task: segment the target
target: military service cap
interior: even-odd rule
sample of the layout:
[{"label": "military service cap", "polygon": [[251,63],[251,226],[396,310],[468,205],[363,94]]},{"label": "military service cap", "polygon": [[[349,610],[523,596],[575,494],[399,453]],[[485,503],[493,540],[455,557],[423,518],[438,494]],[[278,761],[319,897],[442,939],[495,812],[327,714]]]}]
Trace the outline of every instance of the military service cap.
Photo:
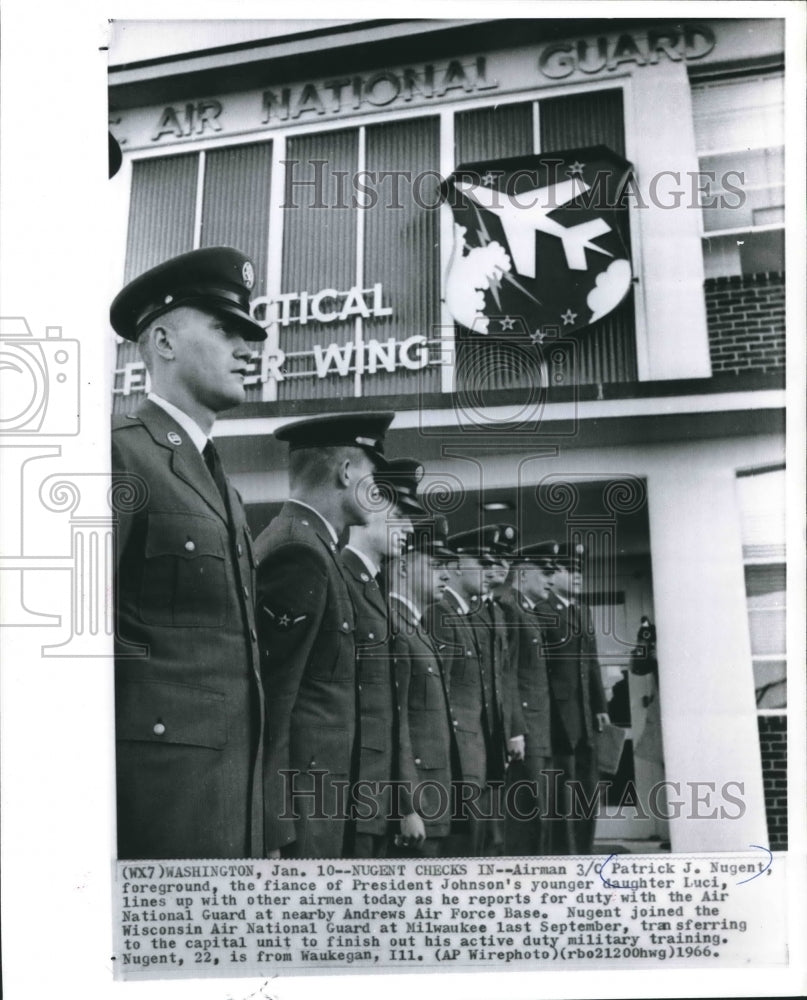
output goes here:
[{"label": "military service cap", "polygon": [[145,272],[127,284],[114,299],[110,311],[111,325],[120,336],[135,341],[150,322],[178,307],[188,306],[226,315],[238,321],[245,339],[252,341],[265,341],[266,331],[249,313],[249,301],[255,278],[253,263],[246,255],[231,247],[211,247],[192,251],[173,258]]},{"label": "military service cap", "polygon": [[490,525],[478,529],[474,529],[454,535],[447,542],[456,555],[466,555],[476,557],[483,561],[498,562],[500,557],[510,552],[517,536],[516,529],[510,525]]},{"label": "military service cap", "polygon": [[560,545],[556,560],[557,564],[566,568],[579,571],[582,567],[582,557],[584,553],[584,546],[579,543],[564,543]]},{"label": "military service cap", "polygon": [[427,511],[422,505],[417,495],[417,488],[423,477],[424,469],[421,463],[415,459],[403,458],[389,461],[385,469],[376,474],[375,479],[380,488],[389,490],[397,505],[403,512],[420,517],[427,516]]},{"label": "military service cap", "polygon": [[557,542],[552,540],[548,540],[522,547],[514,554],[513,563],[519,565],[536,565],[543,568],[556,569],[556,558],[560,548]]},{"label": "military service cap", "polygon": [[366,412],[361,413],[333,414],[321,417],[308,418],[283,425],[273,434],[277,440],[288,442],[290,451],[308,448],[318,448],[344,446],[361,448],[373,459],[378,468],[386,469],[388,464],[383,455],[383,445],[386,432],[395,417],[392,412]]},{"label": "military service cap", "polygon": [[491,542],[492,554],[497,555],[503,555],[510,558],[514,552],[516,548],[518,540],[518,532],[514,525],[508,524],[499,524],[489,526],[486,530],[491,533]]},{"label": "military service cap", "polygon": [[455,552],[448,546],[448,522],[443,515],[437,514],[432,518],[417,523],[413,526],[413,531],[408,533],[405,540],[405,552],[421,552],[438,559],[455,559]]}]

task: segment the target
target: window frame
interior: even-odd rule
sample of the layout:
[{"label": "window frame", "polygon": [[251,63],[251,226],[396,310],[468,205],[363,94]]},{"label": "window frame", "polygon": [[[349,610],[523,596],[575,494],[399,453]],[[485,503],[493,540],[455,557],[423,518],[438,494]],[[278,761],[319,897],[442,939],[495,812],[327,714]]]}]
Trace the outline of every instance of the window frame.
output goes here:
[{"label": "window frame", "polygon": [[[690,92],[693,108],[693,123],[695,119],[695,89],[700,86],[743,80],[750,82],[776,77],[782,80],[782,115],[783,129],[786,123],[785,110],[785,73],[783,64],[778,63],[772,66],[741,69],[716,73],[697,74],[690,72]],[[741,237],[746,234],[773,232],[786,233],[786,219],[779,222],[706,230],[704,210],[700,202],[703,196],[699,194],[700,224],[700,235],[704,261],[704,270],[707,270],[708,255],[706,251],[706,241],[713,239],[724,239],[728,237]],[[746,153],[773,148],[785,150],[785,142],[781,147],[757,146],[748,149],[741,146],[698,148],[696,141],[696,153],[699,172],[704,170],[703,159],[715,156],[736,155],[741,158]],[[741,258],[738,270],[730,273],[745,278],[756,272],[743,270]],[[763,185],[743,185],[743,192],[765,189]],[[781,185],[783,196],[786,190],[786,179],[783,173]],[[708,280],[719,275],[707,275]],[[780,270],[784,270],[784,256]]]}]

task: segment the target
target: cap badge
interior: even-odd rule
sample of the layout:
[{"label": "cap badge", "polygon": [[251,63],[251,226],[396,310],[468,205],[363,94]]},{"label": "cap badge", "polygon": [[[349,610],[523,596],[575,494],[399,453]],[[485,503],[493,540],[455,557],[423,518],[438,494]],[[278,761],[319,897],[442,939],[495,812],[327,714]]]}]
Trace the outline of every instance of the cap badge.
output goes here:
[{"label": "cap badge", "polygon": [[172,445],[178,446],[182,444],[182,438],[177,432],[171,431],[167,433],[167,439]]},{"label": "cap badge", "polygon": [[242,268],[242,279],[243,283],[248,290],[251,290],[254,284],[255,278],[253,264],[249,261],[244,261]]}]

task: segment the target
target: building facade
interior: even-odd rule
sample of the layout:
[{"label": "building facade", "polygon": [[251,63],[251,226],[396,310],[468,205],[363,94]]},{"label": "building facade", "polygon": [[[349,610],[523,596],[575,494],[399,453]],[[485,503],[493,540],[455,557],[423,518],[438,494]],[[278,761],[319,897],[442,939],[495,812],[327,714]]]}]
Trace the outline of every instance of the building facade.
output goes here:
[{"label": "building facade", "polygon": [[[285,456],[271,432],[289,417],[340,410],[395,409],[387,452],[419,457],[426,467],[424,494],[458,531],[495,520],[516,523],[524,543],[549,537],[583,541],[587,551],[587,599],[594,609],[605,684],[611,693],[628,669],[630,734],[638,805],[610,796],[597,837],[668,840],[676,852],[786,847],[786,666],[784,636],[784,25],[777,20],[357,21],[136,64],[110,66],[110,129],[123,152],[111,254],[116,286],[172,255],[202,246],[233,244],[251,255],[256,265],[254,311],[269,333],[253,355],[247,402],[216,423],[222,460],[244,497],[254,532],[266,524],[287,494]],[[492,318],[487,336],[458,327],[445,305],[445,280],[453,245],[453,215],[441,198],[441,183],[459,164],[603,145],[634,165],[619,207],[619,225],[631,256],[632,289],[616,309],[576,335],[513,338],[514,317]],[[143,399],[147,378],[134,344],[118,344],[111,409],[128,413]],[[658,678],[629,672],[641,616],[657,625]]]}]

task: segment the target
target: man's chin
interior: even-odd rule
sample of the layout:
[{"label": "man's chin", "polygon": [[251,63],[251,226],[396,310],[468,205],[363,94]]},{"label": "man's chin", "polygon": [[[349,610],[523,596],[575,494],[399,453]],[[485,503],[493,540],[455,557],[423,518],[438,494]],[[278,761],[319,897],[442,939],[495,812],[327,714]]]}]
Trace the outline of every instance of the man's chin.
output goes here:
[{"label": "man's chin", "polygon": [[237,407],[246,401],[246,393],[244,385],[238,388],[234,389],[225,396],[220,397],[217,412],[222,412]]}]

